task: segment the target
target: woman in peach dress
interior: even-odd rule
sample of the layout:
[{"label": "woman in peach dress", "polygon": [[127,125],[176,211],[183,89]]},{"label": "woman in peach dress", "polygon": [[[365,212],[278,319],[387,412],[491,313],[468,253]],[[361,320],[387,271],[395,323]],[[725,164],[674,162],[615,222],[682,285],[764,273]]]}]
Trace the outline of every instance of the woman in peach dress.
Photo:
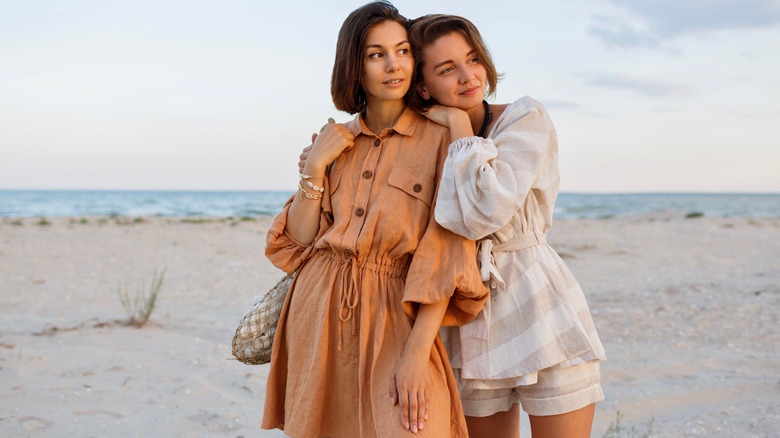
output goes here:
[{"label": "woman in peach dress", "polygon": [[262,423],[263,429],[279,428],[292,437],[399,437],[414,434],[431,437],[468,437],[459,401],[456,382],[438,332],[439,326],[465,324],[478,314],[488,294],[474,263],[476,244],[443,228],[433,218],[438,182],[449,142],[448,130],[407,107],[405,99],[413,74],[414,65],[406,33],[406,21],[389,3],[373,2],[356,10],[346,19],[339,34],[331,90],[336,108],[358,116],[346,124],[329,124],[316,140],[302,174],[299,189],[272,223],[267,236],[266,256],[278,267],[287,272],[298,270],[280,317],[274,344]]}]

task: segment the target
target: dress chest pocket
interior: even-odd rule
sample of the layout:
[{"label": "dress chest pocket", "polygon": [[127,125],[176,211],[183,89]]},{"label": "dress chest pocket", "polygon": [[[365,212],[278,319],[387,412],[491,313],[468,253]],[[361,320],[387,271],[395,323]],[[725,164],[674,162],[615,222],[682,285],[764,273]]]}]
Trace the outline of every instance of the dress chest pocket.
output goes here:
[{"label": "dress chest pocket", "polygon": [[435,189],[434,184],[434,180],[429,176],[416,170],[410,168],[398,166],[394,166],[389,175],[388,184],[423,202],[429,207],[431,206]]}]

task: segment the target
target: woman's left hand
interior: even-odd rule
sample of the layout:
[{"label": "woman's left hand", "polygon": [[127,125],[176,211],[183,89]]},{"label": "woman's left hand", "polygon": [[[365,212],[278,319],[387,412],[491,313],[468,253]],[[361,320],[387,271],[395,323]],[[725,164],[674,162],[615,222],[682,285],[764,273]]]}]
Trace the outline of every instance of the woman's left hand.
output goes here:
[{"label": "woman's left hand", "polygon": [[419,354],[412,355],[404,354],[401,358],[394,372],[391,376],[389,391],[393,405],[401,403],[403,427],[415,434],[424,428],[424,423],[428,418],[429,395],[432,384],[428,363],[429,355]]},{"label": "woman's left hand", "polygon": [[468,113],[462,109],[440,105],[434,105],[422,114],[431,120],[450,129],[451,141],[461,138],[474,135]]},{"label": "woman's left hand", "polygon": [[458,117],[461,112],[468,120],[468,116],[466,112],[458,108],[439,105],[434,105],[424,112],[422,114],[433,121],[444,126],[450,127],[451,124],[454,118]]}]

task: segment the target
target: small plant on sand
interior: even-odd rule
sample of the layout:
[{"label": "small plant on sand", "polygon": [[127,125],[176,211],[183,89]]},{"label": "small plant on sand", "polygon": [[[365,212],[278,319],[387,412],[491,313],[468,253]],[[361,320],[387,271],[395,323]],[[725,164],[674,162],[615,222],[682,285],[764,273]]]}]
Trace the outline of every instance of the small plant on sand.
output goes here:
[{"label": "small plant on sand", "polygon": [[41,217],[37,223],[37,225],[42,226],[49,226],[53,224],[44,217]]},{"label": "small plant on sand", "polygon": [[121,303],[129,317],[126,324],[132,326],[141,327],[147,323],[150,316],[155,307],[156,299],[164,279],[166,269],[164,267],[160,273],[155,270],[150,284],[147,286],[143,280],[139,279],[134,296],[126,283],[119,286],[118,293]]},{"label": "small plant on sand", "polygon": [[199,218],[183,218],[179,220],[180,223],[191,224],[199,224],[208,223],[212,222],[212,219],[207,218],[203,218],[197,217]]},{"label": "small plant on sand", "polygon": [[128,319],[120,320],[102,321],[96,318],[92,318],[73,326],[60,327],[52,324],[45,324],[43,331],[32,333],[36,336],[53,336],[58,333],[79,330],[86,328],[99,328],[110,327],[118,325],[125,326],[143,327],[148,321],[151,314],[155,307],[156,299],[162,284],[166,270],[164,267],[160,273],[155,270],[151,282],[148,286],[140,278],[133,296],[127,283],[118,287],[118,295],[121,303],[128,314]]},{"label": "small plant on sand", "polygon": [[602,438],[652,438],[653,436],[654,418],[651,418],[647,423],[645,431],[638,431],[635,426],[631,426],[629,429],[621,423],[623,415],[620,411],[616,411],[616,418],[609,426]]},{"label": "small plant on sand", "polygon": [[691,211],[693,212],[688,212],[685,216],[686,219],[696,218],[703,217],[705,213],[697,211]]}]

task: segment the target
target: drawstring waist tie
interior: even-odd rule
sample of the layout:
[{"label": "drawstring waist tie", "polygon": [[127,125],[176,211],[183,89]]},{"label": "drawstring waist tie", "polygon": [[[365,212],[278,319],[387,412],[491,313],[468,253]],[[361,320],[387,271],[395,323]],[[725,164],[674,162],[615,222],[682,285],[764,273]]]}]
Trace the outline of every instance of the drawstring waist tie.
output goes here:
[{"label": "drawstring waist tie", "polygon": [[408,268],[408,263],[399,264],[397,260],[392,263],[376,263],[361,259],[356,255],[349,253],[343,255],[332,251],[324,251],[320,253],[344,265],[341,269],[342,286],[339,290],[338,316],[339,320],[338,329],[339,338],[338,343],[338,350],[342,351],[343,340],[342,327],[344,323],[351,321],[351,335],[357,335],[357,325],[355,313],[359,303],[362,289],[362,280],[365,272],[372,272],[378,275],[405,278]]},{"label": "drawstring waist tie", "polygon": [[[546,234],[534,232],[530,234],[521,235],[505,242],[497,243],[488,237],[477,242],[477,256],[481,278],[492,290],[496,290],[499,286],[503,289],[506,285],[495,262],[494,254],[500,252],[507,252],[520,251],[538,245],[546,244]],[[491,315],[491,300],[487,299],[482,310],[472,322],[461,328],[461,334],[484,340],[488,340]]]}]

